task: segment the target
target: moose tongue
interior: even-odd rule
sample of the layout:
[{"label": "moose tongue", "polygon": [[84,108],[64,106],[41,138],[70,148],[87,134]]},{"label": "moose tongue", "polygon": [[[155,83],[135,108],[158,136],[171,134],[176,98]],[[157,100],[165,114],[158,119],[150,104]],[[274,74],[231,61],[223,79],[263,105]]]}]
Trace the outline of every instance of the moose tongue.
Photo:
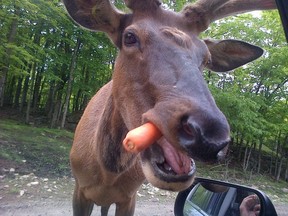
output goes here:
[{"label": "moose tongue", "polygon": [[165,138],[160,138],[162,139],[158,140],[158,143],[161,147],[163,151],[166,162],[168,163],[174,172],[181,175],[182,174],[188,174],[191,170],[191,159],[186,155],[175,149]]}]

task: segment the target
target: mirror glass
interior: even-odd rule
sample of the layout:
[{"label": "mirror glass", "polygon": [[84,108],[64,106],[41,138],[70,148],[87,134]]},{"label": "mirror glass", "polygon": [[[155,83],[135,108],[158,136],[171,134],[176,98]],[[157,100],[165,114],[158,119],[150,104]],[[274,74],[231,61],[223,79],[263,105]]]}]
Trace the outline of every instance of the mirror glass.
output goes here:
[{"label": "mirror glass", "polygon": [[240,188],[228,187],[221,185],[202,182],[204,183],[197,183],[193,189],[189,193],[184,204],[183,215],[186,216],[236,216],[258,216],[261,208],[258,196],[254,193],[248,190]]}]

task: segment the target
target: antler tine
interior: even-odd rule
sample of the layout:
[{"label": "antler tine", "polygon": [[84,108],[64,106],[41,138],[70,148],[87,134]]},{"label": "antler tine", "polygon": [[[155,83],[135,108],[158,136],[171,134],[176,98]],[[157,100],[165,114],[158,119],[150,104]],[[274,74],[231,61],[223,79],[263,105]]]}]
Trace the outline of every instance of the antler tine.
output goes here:
[{"label": "antler tine", "polygon": [[277,8],[275,0],[200,0],[195,3],[187,6],[183,9],[182,13],[183,13],[188,22],[193,23],[193,27],[196,23],[196,27],[199,32],[206,30],[211,23],[222,18],[229,16],[243,13],[256,10],[268,10]]},{"label": "antler tine", "polygon": [[140,0],[142,1],[136,0],[124,0],[125,3],[127,7],[131,9],[133,11],[140,10],[138,11],[152,10],[157,8],[162,4],[162,0]]},{"label": "antler tine", "polygon": [[277,8],[275,0],[231,0],[233,1],[229,1],[221,7],[216,10],[214,14],[214,16],[212,20],[213,21],[235,14],[243,13],[256,10],[268,10],[275,9]]}]

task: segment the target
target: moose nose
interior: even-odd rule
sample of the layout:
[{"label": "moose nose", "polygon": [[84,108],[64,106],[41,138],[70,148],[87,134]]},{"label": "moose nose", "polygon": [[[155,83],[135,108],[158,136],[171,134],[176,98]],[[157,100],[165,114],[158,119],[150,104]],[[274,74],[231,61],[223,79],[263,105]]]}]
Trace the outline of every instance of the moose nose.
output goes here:
[{"label": "moose nose", "polygon": [[198,145],[196,144],[199,143],[199,142],[201,138],[201,132],[200,128],[196,123],[191,117],[184,117],[181,121],[180,136],[180,141],[182,146],[186,147]]},{"label": "moose nose", "polygon": [[225,150],[223,150],[228,144],[230,140],[229,137],[229,129],[228,122],[226,125],[226,121],[211,119],[210,120],[206,119],[209,122],[204,123],[196,120],[191,116],[187,116],[182,118],[179,130],[179,139],[181,146],[185,148],[189,155],[194,158],[205,161],[213,161],[222,159],[224,154]]}]

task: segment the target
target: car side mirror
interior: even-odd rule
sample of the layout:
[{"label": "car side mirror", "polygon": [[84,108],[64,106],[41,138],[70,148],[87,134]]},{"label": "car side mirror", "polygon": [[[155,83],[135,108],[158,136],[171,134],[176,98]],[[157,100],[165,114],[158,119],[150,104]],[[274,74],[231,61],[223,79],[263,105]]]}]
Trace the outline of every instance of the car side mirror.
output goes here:
[{"label": "car side mirror", "polygon": [[277,216],[275,208],[271,201],[266,194],[259,190],[236,184],[202,178],[196,178],[193,184],[190,188],[178,193],[174,207],[174,212],[175,216],[239,216],[257,215],[262,216]]}]

